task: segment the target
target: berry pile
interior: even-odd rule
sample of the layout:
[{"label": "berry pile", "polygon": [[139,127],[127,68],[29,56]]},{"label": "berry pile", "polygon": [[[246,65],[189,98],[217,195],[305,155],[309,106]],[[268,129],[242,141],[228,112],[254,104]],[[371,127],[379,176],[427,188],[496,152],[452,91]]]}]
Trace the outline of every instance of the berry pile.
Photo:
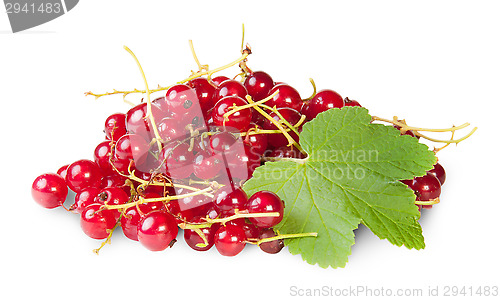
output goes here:
[{"label": "berry pile", "polygon": [[[85,234],[94,239],[109,239],[116,228],[120,225],[125,236],[152,251],[161,251],[173,245],[181,227],[186,242],[193,250],[206,251],[214,245],[221,255],[233,256],[241,252],[246,244],[257,244],[266,253],[277,253],[284,247],[283,239],[300,235],[281,235],[273,229],[283,219],[284,203],[276,194],[268,191],[259,191],[249,197],[242,189],[242,184],[251,177],[255,169],[266,161],[285,159],[296,160],[305,159],[307,155],[299,145],[299,134],[304,124],[329,109],[361,105],[356,101],[341,97],[337,92],[328,89],[315,92],[309,99],[303,99],[295,88],[285,83],[277,82],[266,72],[250,70],[242,60],[240,64],[243,73],[241,81],[222,76],[212,78],[195,75],[184,83],[169,87],[161,97],[147,101],[135,106],[125,113],[113,113],[104,122],[104,141],[96,146],[93,160],[82,159],[60,168],[56,174],[48,173],[36,178],[32,186],[32,195],[36,202],[47,208],[64,207],[69,189],[76,193],[74,201],[67,210],[80,214],[81,226]],[[437,202],[445,176],[444,169],[438,163],[427,175],[404,182],[416,193],[418,207],[430,208]],[[401,133],[416,136],[411,130]]]}]

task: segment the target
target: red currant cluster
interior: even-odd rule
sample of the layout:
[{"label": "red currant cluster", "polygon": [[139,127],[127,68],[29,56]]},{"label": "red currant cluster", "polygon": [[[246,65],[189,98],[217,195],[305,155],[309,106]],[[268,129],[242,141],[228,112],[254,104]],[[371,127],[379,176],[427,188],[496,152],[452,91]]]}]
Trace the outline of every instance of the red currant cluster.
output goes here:
[{"label": "red currant cluster", "polygon": [[165,96],[135,106],[126,113],[112,114],[106,119],[104,129],[106,139],[95,148],[94,161],[83,159],[60,168],[56,174],[49,173],[38,176],[32,186],[33,198],[46,209],[64,205],[69,189],[76,193],[74,203],[67,209],[80,214],[82,230],[91,238],[108,240],[116,227],[120,225],[125,236],[139,242],[152,251],[164,250],[175,242],[180,227],[184,230],[184,237],[189,246],[195,250],[206,251],[214,245],[222,255],[231,256],[240,253],[247,243],[257,244],[267,253],[278,253],[283,247],[283,236],[277,235],[273,229],[283,218],[284,203],[276,194],[261,190],[249,198],[241,188],[242,183],[251,177],[254,170],[267,158],[304,158],[297,139],[303,124],[325,110],[346,105],[360,105],[356,102],[342,99],[336,92],[329,90],[320,91],[310,100],[304,101],[293,87],[283,83],[276,83],[266,72],[249,72],[242,82],[220,76],[212,79],[197,77],[184,84],[174,85],[166,91]]}]

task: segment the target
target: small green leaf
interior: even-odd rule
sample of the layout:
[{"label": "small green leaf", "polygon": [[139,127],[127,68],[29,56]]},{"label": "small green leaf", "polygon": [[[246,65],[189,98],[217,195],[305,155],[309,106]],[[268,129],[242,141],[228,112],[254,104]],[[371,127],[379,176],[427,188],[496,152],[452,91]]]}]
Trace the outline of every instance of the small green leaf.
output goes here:
[{"label": "small green leaf", "polygon": [[332,109],[320,114],[313,120],[304,125],[300,138],[300,144],[309,156],[302,161],[288,161],[268,162],[255,171],[253,178],[245,183],[244,190],[250,195],[261,190],[268,190],[277,193],[285,202],[285,211],[283,220],[278,226],[280,233],[287,234],[305,232],[318,232],[318,238],[302,238],[285,240],[291,254],[301,254],[304,260],[311,264],[317,264],[322,267],[344,267],[351,252],[351,247],[354,243],[354,231],[361,222],[379,237],[399,246],[404,245],[408,248],[421,249],[425,246],[421,228],[418,221],[420,215],[415,203],[415,194],[399,180],[421,176],[436,163],[435,154],[413,137],[406,135],[401,136],[399,131],[392,127],[379,124],[371,124],[371,117],[365,108],[347,107],[340,109]]}]

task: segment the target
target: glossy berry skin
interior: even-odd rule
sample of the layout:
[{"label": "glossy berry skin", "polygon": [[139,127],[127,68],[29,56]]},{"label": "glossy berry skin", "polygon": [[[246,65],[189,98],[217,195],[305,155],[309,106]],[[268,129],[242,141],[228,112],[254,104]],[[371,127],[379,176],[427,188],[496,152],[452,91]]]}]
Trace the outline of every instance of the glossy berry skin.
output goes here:
[{"label": "glossy berry skin", "polygon": [[224,256],[234,256],[240,253],[244,249],[246,236],[244,230],[240,227],[233,225],[226,225],[219,228],[215,234],[214,241],[215,246],[219,253]]},{"label": "glossy berry skin", "polygon": [[[266,151],[268,147],[268,134],[251,134],[253,135],[248,135],[244,138],[244,142],[249,148],[251,152],[259,156],[262,156]],[[251,123],[249,127],[257,129],[262,129],[260,126],[253,123]]]},{"label": "glossy berry skin", "polygon": [[[132,240],[138,241],[138,237],[137,232],[138,225],[142,216],[152,211],[159,210],[165,211],[164,203],[158,202],[151,202],[147,203],[141,204],[140,205],[131,207],[127,209],[120,219],[121,226],[123,232],[126,237]],[[156,198],[161,197],[158,195],[149,195],[144,198]]]},{"label": "glossy berry skin", "polygon": [[284,204],[282,200],[275,194],[269,191],[259,191],[250,197],[247,203],[246,207],[249,213],[267,213],[278,212],[280,216],[276,217],[268,217],[248,218],[252,223],[258,227],[263,228],[269,228],[274,226],[280,223],[283,218],[284,208]]},{"label": "glossy berry skin", "polygon": [[160,138],[166,143],[180,139],[184,138],[190,132],[184,127],[187,127],[183,123],[176,119],[171,117],[166,117],[159,121],[157,128]]},{"label": "glossy berry skin", "polygon": [[198,98],[201,108],[204,112],[207,111],[213,107],[215,103],[213,100],[213,95],[215,91],[215,87],[208,82],[207,78],[202,77],[198,77],[188,82],[189,86],[194,89]]},{"label": "glossy berry skin", "polygon": [[216,154],[229,151],[234,144],[235,144],[237,140],[233,134],[227,131],[222,131],[215,134],[210,137],[210,147],[214,154]]},{"label": "glossy berry skin", "polygon": [[228,116],[226,121],[224,117],[224,114],[232,110],[234,106],[241,106],[249,104],[245,100],[239,97],[235,96],[229,96],[224,98],[223,98],[217,102],[212,111],[211,116],[213,120],[214,125],[219,126],[234,128],[240,132],[245,131],[249,128],[250,123],[252,119],[252,112],[250,108],[246,108],[238,111]]},{"label": "glossy berry skin", "polygon": [[65,165],[63,166],[58,169],[57,174],[61,176],[65,181],[66,179],[67,169],[69,165]]},{"label": "glossy berry skin", "polygon": [[94,239],[103,239],[107,238],[109,234],[108,230],[111,230],[115,225],[117,220],[116,217],[116,212],[109,210],[105,210],[99,211],[101,204],[91,204],[84,209],[81,214],[80,223],[81,227],[86,235]]},{"label": "glossy berry skin", "polygon": [[220,212],[224,215],[228,216],[234,214],[236,209],[241,211],[241,210],[245,209],[245,206],[248,201],[248,198],[245,192],[240,188],[234,189],[229,186],[225,186],[218,190],[214,198],[215,204]]},{"label": "glossy berry skin", "polygon": [[193,230],[187,229],[184,230],[184,238],[187,244],[193,249],[197,251],[206,251],[210,249],[214,244],[214,238],[216,231],[220,228],[219,224],[214,224],[210,227],[200,229],[205,236],[207,243],[204,247],[199,244],[205,244],[204,240],[200,236],[200,235]]},{"label": "glossy berry skin", "polygon": [[122,136],[126,134],[127,133],[126,124],[126,115],[122,113],[117,113],[110,115],[107,119],[106,118],[104,132],[105,130],[106,139],[116,141]]},{"label": "glossy berry skin", "polygon": [[100,191],[99,196],[100,200],[104,203],[110,205],[119,205],[127,203],[129,201],[129,197],[125,191],[118,187],[105,187]]},{"label": "glossy berry skin", "polygon": [[270,75],[262,71],[257,71],[247,76],[244,82],[244,85],[247,90],[249,95],[251,96],[254,101],[258,101],[264,99],[269,95],[269,91],[273,88],[274,84],[273,80]]},{"label": "glossy berry skin", "polygon": [[269,91],[269,95],[271,95],[277,91],[279,92],[278,94],[268,101],[265,104],[273,108],[275,106],[279,108],[284,107],[288,107],[296,110],[300,110],[303,102],[299,94],[296,89],[286,84],[277,84]]},{"label": "glossy berry skin", "polygon": [[[283,107],[285,108],[278,108],[277,110],[281,115],[285,119],[292,125],[294,125],[298,123],[302,115],[295,109],[289,108]],[[270,145],[276,148],[288,145],[288,141],[284,135],[280,133],[270,134],[268,141]],[[274,123],[266,119],[262,127],[267,130],[278,130]],[[269,115],[275,120],[281,124],[284,128],[288,128],[287,125],[283,124],[280,117],[276,113],[272,112]],[[296,141],[299,142],[299,137],[294,131],[289,131],[290,136]],[[301,129],[299,127],[299,132]]]},{"label": "glossy berry skin", "polygon": [[31,191],[33,199],[40,205],[46,208],[50,209],[55,208],[62,205],[65,201],[68,193],[68,188],[64,179],[60,175],[52,173],[46,173],[37,177],[33,182]]},{"label": "glossy berry skin", "polygon": [[124,160],[134,160],[136,165],[140,165],[146,160],[149,148],[149,144],[142,136],[135,134],[128,134],[123,136],[116,142],[115,149],[115,154],[117,158]]},{"label": "glossy berry skin", "polygon": [[75,197],[75,203],[71,205],[69,209],[77,212],[81,214],[86,207],[92,204],[97,204],[95,203],[103,204],[98,196],[99,196],[100,190],[101,189],[97,188],[91,187],[77,193]]},{"label": "glossy berry skin", "polygon": [[164,148],[160,154],[160,159],[165,162],[164,164],[166,167],[166,171],[169,176],[174,179],[183,179],[189,177],[193,172],[193,167],[194,155],[192,151],[189,151],[189,145],[186,143],[182,143],[178,144],[174,142],[168,145]]},{"label": "glossy berry skin", "polygon": [[437,163],[436,163],[433,168],[433,169],[427,172],[437,177],[440,182],[441,185],[443,185],[446,179],[446,173],[444,169],[441,164]]},{"label": "glossy berry skin", "polygon": [[177,84],[168,89],[165,96],[165,107],[162,106],[162,110],[166,109],[168,112],[179,114],[183,114],[183,110],[191,107],[194,103],[198,104],[198,99],[196,93],[192,88],[187,85],[181,84]]},{"label": "glossy berry skin", "polygon": [[244,146],[243,149],[236,149],[230,152],[226,155],[227,163],[227,167],[228,171],[233,179],[245,180],[251,177],[256,168],[260,166],[261,157],[251,151],[248,146]]},{"label": "glossy berry skin", "polygon": [[344,107],[344,101],[342,97],[336,92],[332,90],[322,90],[316,94],[313,98],[306,103],[302,109],[302,113],[305,114],[308,120],[312,120],[320,113],[333,108],[340,108]]},{"label": "glossy berry skin", "polygon": [[94,162],[86,159],[82,159],[75,162],[70,165],[67,170],[66,183],[70,189],[77,193],[87,188],[92,187],[100,187],[102,177],[103,177],[102,173],[98,165]]},{"label": "glossy berry skin", "polygon": [[[275,240],[259,244],[260,249],[265,252],[270,254],[274,254],[279,253],[284,246],[284,242],[283,239],[277,239],[279,240]],[[273,229],[272,228],[263,229],[259,236],[259,240],[260,240],[277,236]]]},{"label": "glossy berry skin", "polygon": [[161,251],[169,247],[176,237],[178,233],[177,223],[174,217],[164,211],[156,210],[142,216],[139,222],[137,232],[139,242],[148,249],[152,251]]},{"label": "glossy berry skin", "polygon": [[213,97],[213,103],[217,103],[220,99],[231,96],[235,96],[244,99],[248,93],[246,89],[243,84],[242,85],[239,81],[233,80],[227,80],[223,82],[215,89]]},{"label": "glossy berry skin", "polygon": [[[134,133],[139,135],[143,137],[144,139],[149,140],[154,136],[153,130],[149,118],[146,118],[147,114],[147,103],[142,103],[134,107],[129,110],[126,115],[126,122],[127,132],[130,134]],[[153,115],[156,121],[161,119],[164,114],[158,106],[152,105],[151,107]]]},{"label": "glossy berry skin", "polygon": [[258,239],[262,229],[257,227],[251,223],[245,223],[241,225],[241,228],[244,230],[247,241],[248,240],[254,241]]},{"label": "glossy berry skin", "polygon": [[344,100],[344,107],[362,107],[359,103],[358,101],[349,99],[347,96]]},{"label": "glossy berry skin", "polygon": [[231,79],[225,76],[218,76],[216,77],[215,77],[211,79],[212,83],[216,85],[217,86],[218,86],[223,82],[227,80],[229,80]]},{"label": "glossy berry skin", "polygon": [[108,141],[104,141],[97,145],[97,146],[94,151],[94,162],[98,165],[101,170],[103,174],[110,175],[115,173],[109,160],[112,154],[111,149],[110,142]]},{"label": "glossy berry skin", "polygon": [[417,197],[420,198],[420,201],[428,201],[439,197],[441,192],[441,185],[437,177],[432,174],[428,173],[421,177],[417,177],[411,180],[403,180],[403,183],[407,184],[414,192]]},{"label": "glossy berry skin", "polygon": [[201,151],[196,154],[194,158],[193,167],[193,171],[194,175],[203,180],[207,180],[212,178],[216,176],[221,171],[224,166],[224,162],[221,156],[217,155],[213,155],[209,152],[205,151]]}]

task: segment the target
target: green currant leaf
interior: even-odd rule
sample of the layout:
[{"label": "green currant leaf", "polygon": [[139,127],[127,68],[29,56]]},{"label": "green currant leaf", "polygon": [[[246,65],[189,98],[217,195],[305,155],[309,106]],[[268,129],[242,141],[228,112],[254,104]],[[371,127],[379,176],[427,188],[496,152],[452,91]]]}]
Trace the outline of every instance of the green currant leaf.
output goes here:
[{"label": "green currant leaf", "polygon": [[277,193],[285,202],[285,211],[283,220],[276,228],[283,234],[310,232],[317,232],[319,236],[285,240],[290,252],[294,254],[301,254],[304,260],[311,264],[317,264],[321,267],[344,267],[351,252],[351,247],[354,243],[354,231],[361,222],[379,237],[399,246],[404,245],[408,248],[421,249],[425,246],[421,228],[418,221],[420,215],[417,207],[414,203],[416,195],[399,180],[422,176],[436,163],[436,156],[426,145],[419,143],[416,138],[406,135],[401,136],[399,131],[391,126],[370,123],[371,117],[366,109],[357,107],[348,107],[340,109],[332,109],[320,114],[313,120],[305,124],[300,135],[300,144],[308,154],[307,159],[272,162],[268,162],[256,170],[252,178],[245,183],[244,190],[250,195],[261,190],[268,190]]}]

